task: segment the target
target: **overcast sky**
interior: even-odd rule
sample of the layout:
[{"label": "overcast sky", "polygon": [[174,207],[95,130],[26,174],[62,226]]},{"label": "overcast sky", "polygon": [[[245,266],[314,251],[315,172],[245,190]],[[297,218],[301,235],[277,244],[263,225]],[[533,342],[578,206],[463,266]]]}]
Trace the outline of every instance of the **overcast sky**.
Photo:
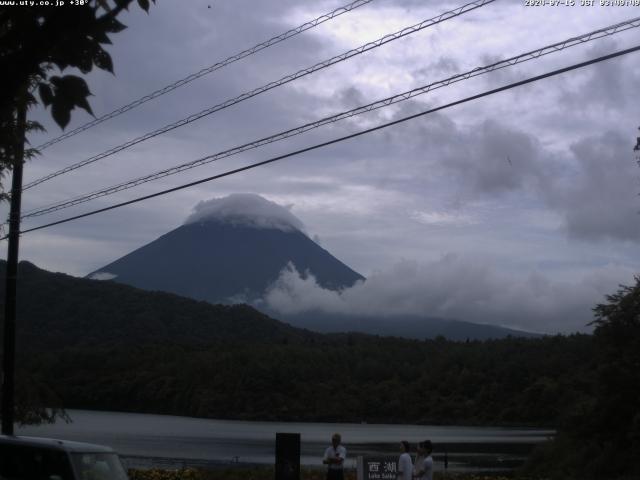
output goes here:
[{"label": "overcast sky", "polygon": [[[272,292],[271,300],[286,309],[297,301],[312,308],[343,309],[346,303],[357,309],[428,314],[547,332],[587,331],[592,307],[620,284],[629,284],[640,270],[639,174],[633,150],[639,126],[640,54],[636,53],[492,96],[245,173],[88,218],[22,236],[20,256],[45,269],[83,276],[182,224],[198,202],[239,192],[253,193],[291,209],[311,237],[370,281],[338,297],[289,270],[281,279],[281,292]],[[24,192],[23,211],[72,197],[250,141],[478,67],[640,15],[638,7],[527,7],[524,1],[499,1],[276,89]],[[89,75],[94,113],[100,115],[339,6],[341,1],[159,0],[147,16],[137,6],[121,19],[130,28],[113,36],[112,55],[117,75],[99,72]],[[376,0],[365,6],[196,81],[124,115],[49,148],[25,167],[25,183],[296,71],[463,4],[449,1]],[[640,29],[632,30],[441,89],[384,109],[48,216],[24,221],[27,228],[174,186],[349,133],[535,75],[640,43]],[[34,146],[62,132],[41,111],[33,110],[29,118],[42,120],[49,133],[30,137]],[[74,113],[69,129],[92,119],[82,111]]]}]

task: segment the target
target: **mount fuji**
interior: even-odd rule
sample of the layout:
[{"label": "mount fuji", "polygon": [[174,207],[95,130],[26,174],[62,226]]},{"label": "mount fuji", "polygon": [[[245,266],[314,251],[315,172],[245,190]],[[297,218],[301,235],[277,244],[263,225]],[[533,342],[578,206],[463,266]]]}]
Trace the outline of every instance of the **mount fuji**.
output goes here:
[{"label": "mount fuji", "polygon": [[213,303],[241,303],[260,298],[267,288],[277,280],[281,271],[291,264],[299,271],[311,273],[323,288],[335,290],[351,286],[364,277],[337,259],[307,236],[301,222],[287,209],[254,194],[233,194],[221,199],[214,199],[197,205],[194,212],[183,225],[88,275],[91,279],[112,280],[150,291],[163,291]]},{"label": "mount fuji", "polygon": [[346,265],[309,238],[301,221],[286,208],[254,194],[233,194],[226,197],[200,202],[183,225],[88,275],[89,279],[114,281],[150,291],[163,291],[202,301],[227,304],[248,303],[274,318],[283,320],[293,325],[325,333],[350,331],[416,338],[431,338],[441,335],[455,340],[497,338],[511,336],[531,336],[535,334],[496,326],[429,317],[429,311],[422,315],[365,315],[354,312],[329,313],[319,310],[288,313],[265,301],[284,273],[294,271],[310,279],[326,291],[340,292],[366,280],[363,276]]}]

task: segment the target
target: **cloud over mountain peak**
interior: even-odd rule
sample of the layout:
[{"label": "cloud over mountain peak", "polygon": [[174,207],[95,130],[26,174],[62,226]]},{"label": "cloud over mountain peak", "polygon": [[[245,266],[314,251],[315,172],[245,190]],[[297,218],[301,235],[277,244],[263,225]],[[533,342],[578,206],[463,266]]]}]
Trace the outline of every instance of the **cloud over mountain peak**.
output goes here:
[{"label": "cloud over mountain peak", "polygon": [[223,197],[213,198],[196,204],[190,216],[186,219],[185,224],[199,223],[213,221],[257,228],[268,229],[276,229],[284,231],[297,231],[305,232],[305,227],[301,220],[291,213],[290,207],[285,207],[266,199],[260,195],[248,193],[236,193]]}]

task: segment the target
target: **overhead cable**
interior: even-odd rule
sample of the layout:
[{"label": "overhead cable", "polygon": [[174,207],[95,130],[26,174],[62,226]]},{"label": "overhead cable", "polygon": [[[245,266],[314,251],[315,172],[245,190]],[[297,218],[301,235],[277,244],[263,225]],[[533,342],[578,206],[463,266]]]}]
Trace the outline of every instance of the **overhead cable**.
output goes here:
[{"label": "overhead cable", "polygon": [[101,153],[35,180],[25,185],[22,190],[31,188],[46,181],[115,154],[137,144],[178,128],[236,104],[320,70],[341,62],[398,39],[412,34],[486,5],[496,0],[477,0],[472,2],[396,32],[385,36],[339,55],[294,73],[228,100],[136,138]]},{"label": "overhead cable", "polygon": [[640,27],[640,17],[632,19],[556,43],[481,67],[457,74],[447,78],[334,115],[312,122],[220,152],[115,185],[80,196],[25,212],[22,219],[44,215],[138,186],[142,184],[197,167],[278,141],[295,136],[316,128],[358,115],[392,105],[446,86],[481,75],[528,61],[600,38],[634,28]]},{"label": "overhead cable", "polygon": [[[619,51],[590,60],[552,71],[478,94],[434,108],[348,135],[331,140],[285,154],[191,182],[175,187],[95,210],[24,230],[20,233],[27,233],[47,228],[119,208],[195,186],[246,171],[304,153],[338,143],[396,125],[423,116],[485,97],[571,71],[638,51],[640,50],[640,45]],[[2,240],[7,239],[6,235]]]},{"label": "overhead cable", "polygon": [[369,3],[374,0],[358,0],[325,14],[252,47],[187,76],[121,107],[111,112],[94,119],[78,127],[48,141],[36,147],[37,150],[42,150],[61,141],[85,131],[135,108],[149,101],[161,96],[187,84],[199,78],[222,68],[290,38],[350,11]]}]

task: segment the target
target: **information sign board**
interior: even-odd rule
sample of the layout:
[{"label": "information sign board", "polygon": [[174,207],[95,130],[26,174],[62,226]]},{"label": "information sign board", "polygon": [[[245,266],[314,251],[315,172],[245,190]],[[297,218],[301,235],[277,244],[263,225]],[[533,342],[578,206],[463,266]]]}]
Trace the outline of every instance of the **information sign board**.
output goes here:
[{"label": "information sign board", "polygon": [[396,480],[398,475],[398,456],[359,456],[357,463],[357,480]]}]

